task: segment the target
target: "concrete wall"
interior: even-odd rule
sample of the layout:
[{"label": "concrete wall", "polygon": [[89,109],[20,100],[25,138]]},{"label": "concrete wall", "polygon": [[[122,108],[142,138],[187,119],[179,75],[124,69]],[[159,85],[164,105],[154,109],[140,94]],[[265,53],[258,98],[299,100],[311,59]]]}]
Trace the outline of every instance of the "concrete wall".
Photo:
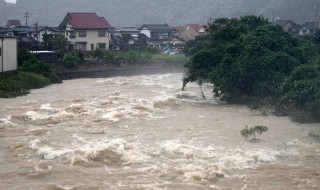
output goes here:
[{"label": "concrete wall", "polygon": [[1,50],[0,63],[0,71],[1,73],[4,72],[17,70],[17,65],[18,67],[17,60],[17,38],[13,37],[0,37],[0,46]]}]

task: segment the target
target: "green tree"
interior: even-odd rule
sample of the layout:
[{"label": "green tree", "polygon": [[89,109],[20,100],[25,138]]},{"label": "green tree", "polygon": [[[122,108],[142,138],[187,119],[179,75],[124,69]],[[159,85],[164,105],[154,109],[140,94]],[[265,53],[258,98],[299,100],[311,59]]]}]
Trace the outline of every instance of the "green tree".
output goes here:
[{"label": "green tree", "polygon": [[79,62],[79,58],[77,52],[69,52],[71,53],[66,53],[63,58],[63,60],[62,60],[65,65],[70,68],[71,68],[75,67],[78,63]]},{"label": "green tree", "polygon": [[209,23],[207,40],[202,43],[202,49],[197,51],[186,65],[186,73],[183,82],[183,87],[189,82],[203,80],[214,84],[214,91],[216,96],[220,96],[229,101],[239,100],[243,97],[277,97],[280,93],[280,87],[285,78],[289,76],[293,68],[300,64],[304,53],[298,48],[299,42],[279,27],[270,24],[263,17],[251,16],[231,19],[221,18]]},{"label": "green tree", "polygon": [[92,56],[97,59],[96,60],[98,63],[98,61],[103,59],[105,55],[106,50],[105,49],[97,48],[92,52]]}]

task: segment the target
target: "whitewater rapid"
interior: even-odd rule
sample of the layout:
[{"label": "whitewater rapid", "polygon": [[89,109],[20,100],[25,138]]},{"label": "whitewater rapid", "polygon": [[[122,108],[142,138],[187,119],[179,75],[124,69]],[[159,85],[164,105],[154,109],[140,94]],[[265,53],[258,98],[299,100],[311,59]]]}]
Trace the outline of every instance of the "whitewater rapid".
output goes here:
[{"label": "whitewater rapid", "polygon": [[[286,117],[278,117],[271,114],[249,109],[244,106],[228,105],[214,98],[211,85],[206,84],[201,87],[189,83],[185,91],[181,91],[182,77],[181,73],[121,77],[65,80],[62,84],[52,85],[42,89],[33,90],[30,95],[9,99],[0,99],[0,166],[0,189],[52,189],[56,190],[105,189],[230,189],[320,189],[320,144],[309,136],[309,132],[319,132],[320,124],[296,124]],[[241,137],[240,130],[247,126],[266,125],[269,130],[260,136],[260,143],[249,142]],[[206,98],[202,98],[202,91]]]}]

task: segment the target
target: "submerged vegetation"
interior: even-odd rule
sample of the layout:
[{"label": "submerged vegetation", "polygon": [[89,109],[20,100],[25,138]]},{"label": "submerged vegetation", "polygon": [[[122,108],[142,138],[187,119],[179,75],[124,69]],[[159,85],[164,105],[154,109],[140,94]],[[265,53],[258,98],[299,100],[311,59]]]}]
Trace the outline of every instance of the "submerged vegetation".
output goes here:
[{"label": "submerged vegetation", "polygon": [[268,127],[264,126],[256,125],[258,126],[250,127],[249,129],[247,125],[246,128],[240,131],[240,132],[242,136],[243,137],[247,139],[251,137],[252,139],[249,140],[252,142],[259,142],[259,140],[260,139],[256,138],[257,134],[261,134],[267,131],[268,131]]},{"label": "submerged vegetation", "polygon": [[290,35],[279,27],[268,22],[268,20],[260,16],[246,16],[239,18],[221,18],[209,23],[207,29],[208,35],[198,37],[194,40],[187,43],[185,49],[185,53],[190,57],[190,61],[185,65],[186,71],[183,81],[183,88],[190,82],[208,82],[214,84],[213,91],[216,97],[220,97],[230,103],[243,103],[248,104],[253,101],[262,102],[273,105],[279,113],[293,116],[296,121],[305,122],[320,121],[320,58],[318,55],[320,52],[320,30],[312,36],[304,38],[297,38]]}]

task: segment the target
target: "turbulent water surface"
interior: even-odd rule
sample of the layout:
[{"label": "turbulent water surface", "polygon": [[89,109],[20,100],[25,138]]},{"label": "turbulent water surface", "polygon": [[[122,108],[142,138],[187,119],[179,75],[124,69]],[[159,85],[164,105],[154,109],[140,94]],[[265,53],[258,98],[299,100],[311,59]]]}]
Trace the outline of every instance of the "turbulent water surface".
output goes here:
[{"label": "turbulent water surface", "polygon": [[[319,124],[298,124],[285,117],[278,117],[251,110],[243,106],[227,105],[219,102],[212,97],[210,85],[201,87],[207,99],[202,98],[201,89],[195,84],[188,85],[185,91],[180,91],[182,74],[162,74],[109,78],[68,80],[63,83],[32,91],[29,95],[12,99],[0,99],[0,189],[22,189],[26,190],[43,189],[63,190],[102,189],[187,189],[320,189],[320,147],[318,142],[307,135],[320,128]],[[245,126],[266,125],[270,130],[261,135],[259,143],[250,143],[241,137],[240,132]]]}]

